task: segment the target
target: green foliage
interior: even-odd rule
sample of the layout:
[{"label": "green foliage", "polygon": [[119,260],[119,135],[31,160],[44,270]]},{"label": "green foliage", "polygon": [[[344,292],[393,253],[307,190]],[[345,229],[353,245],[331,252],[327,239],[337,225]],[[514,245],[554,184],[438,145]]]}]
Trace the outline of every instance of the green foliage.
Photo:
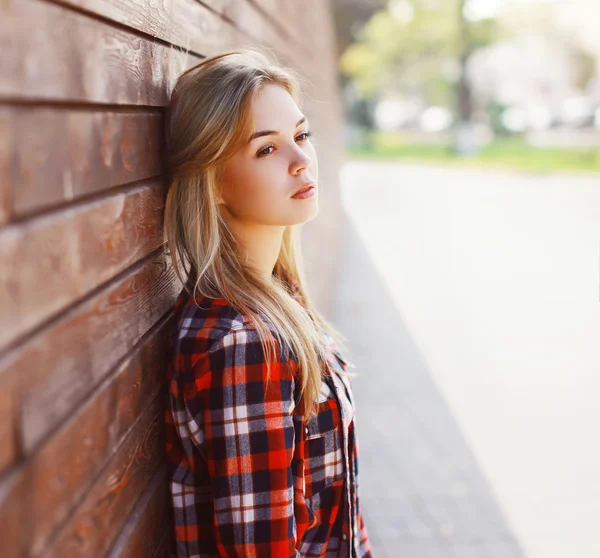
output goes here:
[{"label": "green foliage", "polygon": [[506,128],[502,120],[503,114],[509,107],[494,100],[487,101],[486,110],[489,117],[491,128],[495,135],[507,136],[512,135]]},{"label": "green foliage", "polygon": [[492,42],[500,35],[495,20],[484,20],[477,22],[465,22],[461,15],[462,0],[405,0],[411,4],[413,17],[408,21],[395,18],[387,7],[375,13],[359,33],[358,40],[343,53],[340,60],[340,71],[346,76],[354,80],[361,95],[366,98],[371,98],[381,91],[422,94],[427,103],[451,107],[454,103],[456,77],[448,73],[448,64],[457,63],[461,56],[468,55],[475,50]]},{"label": "green foliage", "polygon": [[554,170],[600,172],[600,148],[575,149],[540,148],[529,145],[524,139],[518,138],[497,139],[485,147],[474,157],[464,158],[456,155],[450,142],[442,143],[416,143],[400,132],[371,132],[369,142],[362,146],[349,149],[348,153],[351,158],[362,159],[393,160],[407,160],[433,162],[442,162],[451,164],[483,166],[505,167],[540,172],[549,172]]}]

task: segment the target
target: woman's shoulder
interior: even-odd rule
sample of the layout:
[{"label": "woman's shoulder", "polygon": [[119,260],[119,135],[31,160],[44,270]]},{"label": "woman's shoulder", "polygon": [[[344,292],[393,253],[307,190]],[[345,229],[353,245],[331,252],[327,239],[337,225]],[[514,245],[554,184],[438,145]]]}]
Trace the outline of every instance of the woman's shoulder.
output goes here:
[{"label": "woman's shoulder", "polygon": [[186,397],[190,397],[202,386],[212,389],[226,388],[234,374],[236,383],[259,385],[267,376],[267,366],[270,365],[268,376],[284,387],[295,380],[299,369],[287,352],[281,351],[278,342],[274,353],[266,353],[258,332],[254,325],[223,299],[205,299],[194,302],[185,294],[184,298],[177,308],[173,322],[169,354],[168,377],[186,388]]},{"label": "woman's shoulder", "polygon": [[242,314],[222,298],[212,298],[200,296],[193,297],[189,292],[184,289],[180,293],[175,303],[171,331],[171,343],[179,345],[179,350],[194,350],[195,352],[209,350],[211,344],[230,332],[244,329],[246,325]]},{"label": "woman's shoulder", "polygon": [[[169,343],[172,356],[178,359],[186,368],[196,360],[207,353],[216,351],[221,347],[235,344],[238,348],[243,345],[250,347],[253,354],[259,353],[264,354],[260,348],[260,336],[254,324],[245,316],[223,298],[193,297],[184,289],[178,297],[175,306]],[[273,337],[277,338],[274,328],[263,319],[263,322]]]}]

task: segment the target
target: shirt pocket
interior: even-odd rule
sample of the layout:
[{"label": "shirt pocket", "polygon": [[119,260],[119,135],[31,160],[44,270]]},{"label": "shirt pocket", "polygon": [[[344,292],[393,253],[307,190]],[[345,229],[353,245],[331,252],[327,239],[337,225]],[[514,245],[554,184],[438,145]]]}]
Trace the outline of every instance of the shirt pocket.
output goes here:
[{"label": "shirt pocket", "polygon": [[310,498],[324,490],[338,480],[344,478],[343,430],[337,399],[334,392],[327,381],[323,380],[318,401],[318,411],[305,425],[304,449],[306,478],[306,497]]}]

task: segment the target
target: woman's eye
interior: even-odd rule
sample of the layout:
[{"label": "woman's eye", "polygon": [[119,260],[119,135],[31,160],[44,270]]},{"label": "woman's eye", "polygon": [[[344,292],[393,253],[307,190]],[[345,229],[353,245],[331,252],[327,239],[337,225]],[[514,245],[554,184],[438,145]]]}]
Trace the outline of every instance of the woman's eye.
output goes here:
[{"label": "woman's eye", "polygon": [[269,146],[268,146],[264,149],[258,152],[257,155],[258,157],[270,154],[270,152],[267,153],[266,151],[269,149],[275,147],[271,145]]},{"label": "woman's eye", "polygon": [[[306,140],[313,135],[312,131],[308,130],[308,131],[301,133],[297,138],[297,140],[301,141],[305,141]],[[268,145],[263,149],[258,152],[257,155],[259,157],[267,155],[271,153],[272,152],[267,150],[271,149],[275,149],[273,145]]]},{"label": "woman's eye", "polygon": [[299,137],[302,136],[306,136],[302,139],[305,140],[313,135],[313,132],[309,130],[308,130],[305,132],[301,133]]}]

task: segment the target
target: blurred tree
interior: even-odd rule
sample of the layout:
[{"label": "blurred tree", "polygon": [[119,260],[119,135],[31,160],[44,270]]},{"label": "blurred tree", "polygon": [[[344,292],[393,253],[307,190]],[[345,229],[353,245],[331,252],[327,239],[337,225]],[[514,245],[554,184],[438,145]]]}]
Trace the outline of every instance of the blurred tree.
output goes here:
[{"label": "blurred tree", "polygon": [[363,27],[358,36],[358,40],[347,48],[340,58],[340,72],[356,82],[360,94],[365,98],[372,98],[390,93],[418,94],[427,104],[444,106],[453,109],[458,118],[457,129],[457,149],[461,152],[472,151],[472,116],[474,110],[470,86],[465,69],[470,56],[478,49],[499,39],[502,33],[495,19],[468,20],[465,16],[465,0],[389,0],[385,8],[376,12]]},{"label": "blurred tree", "polygon": [[509,137],[513,134],[506,128],[502,117],[506,110],[511,108],[507,105],[499,102],[493,99],[491,99],[486,102],[486,112],[489,116],[490,125],[495,135]]},{"label": "blurred tree", "polygon": [[332,13],[335,30],[336,44],[338,58],[356,39],[355,34],[376,11],[382,9],[386,4],[386,0],[332,0]]},{"label": "blurred tree", "polygon": [[583,93],[596,75],[596,57],[593,53],[578,45],[568,41],[567,46],[576,73],[574,85]]}]

